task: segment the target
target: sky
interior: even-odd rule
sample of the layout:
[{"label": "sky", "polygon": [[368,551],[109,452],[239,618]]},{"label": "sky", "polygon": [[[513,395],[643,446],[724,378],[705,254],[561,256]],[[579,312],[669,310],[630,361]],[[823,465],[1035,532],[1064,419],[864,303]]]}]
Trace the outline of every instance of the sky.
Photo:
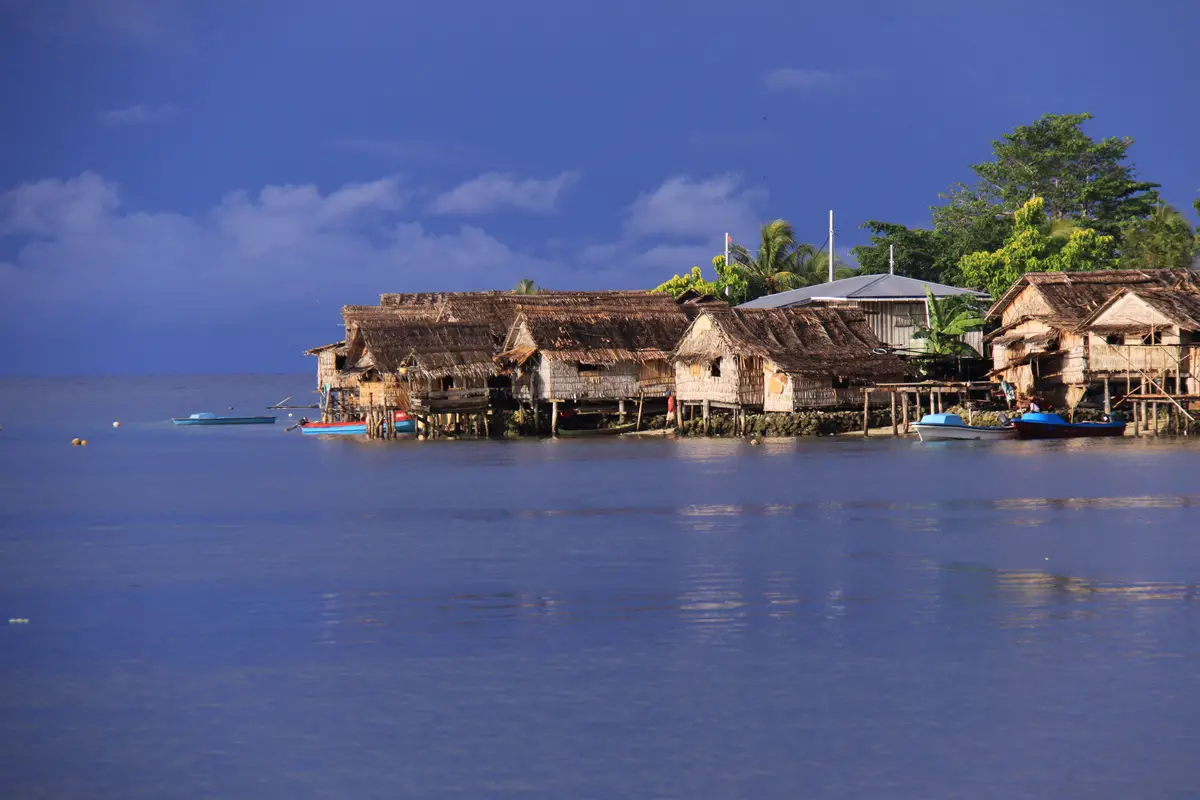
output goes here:
[{"label": "sky", "polygon": [[1017,0],[1000,4],[949,0],[798,2],[483,0],[0,0],[0,341],[5,344],[0,375],[307,371],[315,367],[302,350],[340,338],[340,306],[376,302],[381,292],[511,288],[522,277],[552,289],[649,288],[722,252],[724,232],[752,247],[761,221],[787,218],[804,241],[821,244],[833,208],[839,252],[868,240],[860,225],[869,218],[925,226],[940,190],[971,177],[968,165],[989,158],[991,140],[1046,113],[1092,112],[1091,136],[1133,136],[1132,158],[1141,177],[1161,183],[1165,199],[1190,217],[1200,180],[1194,50],[1200,33],[1200,3],[1188,0],[1135,4],[1113,0]]}]

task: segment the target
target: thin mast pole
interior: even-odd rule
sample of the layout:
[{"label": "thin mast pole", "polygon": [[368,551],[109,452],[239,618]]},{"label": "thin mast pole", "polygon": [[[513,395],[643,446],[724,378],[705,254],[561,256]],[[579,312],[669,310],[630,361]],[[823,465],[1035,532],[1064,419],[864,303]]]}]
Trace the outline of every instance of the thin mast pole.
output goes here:
[{"label": "thin mast pole", "polygon": [[833,282],[835,273],[834,267],[835,263],[834,254],[835,250],[834,245],[834,213],[832,209],[829,212],[829,282]]},{"label": "thin mast pole", "polygon": [[894,245],[889,243],[889,275],[894,275]]}]

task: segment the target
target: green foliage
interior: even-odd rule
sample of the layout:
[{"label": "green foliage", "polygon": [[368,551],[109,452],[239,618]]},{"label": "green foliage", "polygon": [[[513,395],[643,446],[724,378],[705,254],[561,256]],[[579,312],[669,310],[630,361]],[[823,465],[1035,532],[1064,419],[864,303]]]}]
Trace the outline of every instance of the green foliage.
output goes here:
[{"label": "green foliage", "polygon": [[964,280],[970,285],[984,289],[997,298],[1015,281],[1027,272],[1056,271],[1078,271],[1100,269],[1109,265],[1109,258],[1114,242],[1114,237],[1098,233],[1095,229],[1075,228],[1065,237],[1054,233],[1051,221],[1047,219],[1043,198],[1034,197],[1016,211],[1012,233],[1003,245],[995,251],[982,251],[964,256],[960,262],[960,269]]},{"label": "green foliage", "polygon": [[945,250],[945,243],[936,231],[921,229],[913,229],[897,224],[871,220],[861,226],[871,230],[871,244],[852,248],[858,262],[860,274],[886,274],[889,270],[889,245],[893,245],[896,273],[923,280],[937,282],[941,280],[943,271],[939,265]]},{"label": "green foliage", "polygon": [[[828,249],[823,249],[800,261],[796,268],[800,286],[812,286],[821,284],[829,281],[829,253]],[[834,281],[850,277],[860,273],[855,269],[850,267],[841,259],[835,256],[834,269]]]},{"label": "green foliage", "polygon": [[939,300],[935,299],[931,291],[926,287],[927,303],[929,314],[929,325],[918,327],[913,335],[914,339],[924,340],[926,352],[939,355],[957,355],[978,356],[979,352],[960,339],[965,333],[984,329],[985,321],[978,303],[969,295],[952,295]]},{"label": "green foliage", "polygon": [[[1029,125],[1020,126],[993,143],[993,160],[971,166],[979,180],[973,187],[957,183],[941,194],[942,204],[932,207],[931,229],[914,229],[873,220],[863,226],[872,230],[871,245],[854,249],[863,272],[886,272],[888,244],[896,245],[897,273],[954,285],[973,282],[960,271],[965,255],[1001,250],[1013,235],[1015,212],[1033,196],[1042,197],[1051,229],[1042,231],[1064,247],[1071,241],[1072,228],[1091,229],[1108,236],[1111,250],[1102,261],[1115,257],[1118,237],[1136,221],[1150,217],[1158,201],[1157,184],[1137,180],[1133,168],[1126,163],[1131,138],[1092,139],[1082,129],[1091,114],[1049,115]],[[1096,243],[1093,239],[1074,244],[1068,255],[1087,251]]]},{"label": "green foliage", "polygon": [[538,288],[534,281],[530,279],[522,279],[517,282],[511,293],[525,295],[532,295],[537,294]]},{"label": "green foliage", "polygon": [[[828,281],[829,269],[829,256],[826,250],[818,250],[809,244],[796,242],[792,226],[784,220],[775,220],[762,226],[758,250],[753,255],[742,245],[732,245],[730,249],[733,271],[740,275],[745,287],[744,300],[805,286],[816,285]],[[852,276],[857,273],[840,259],[835,259],[834,279]]]},{"label": "green foliage", "polygon": [[1125,268],[1187,268],[1200,241],[1185,218],[1169,205],[1160,202],[1150,217],[1129,221],[1123,226],[1120,247],[1120,265]]},{"label": "green foliage", "polygon": [[994,160],[971,166],[980,179],[979,195],[994,196],[1007,211],[1035,196],[1043,198],[1047,217],[1052,220],[1070,218],[1087,221],[1089,226],[1103,233],[1116,236],[1122,223],[1150,215],[1158,201],[1157,184],[1137,181],[1132,167],[1124,164],[1133,139],[1110,137],[1096,142],[1082,130],[1082,125],[1093,117],[1089,114],[1046,115],[1031,125],[1020,126],[993,143]]},{"label": "green foliage", "polygon": [[942,247],[936,265],[943,283],[957,285],[962,279],[959,269],[959,261],[966,254],[999,248],[1012,232],[1012,213],[1016,207],[1007,208],[985,190],[955,184],[939,196],[945,203],[931,208],[933,228]]},{"label": "green foliage", "polygon": [[706,281],[703,277],[701,267],[693,266],[690,272],[685,275],[675,275],[669,280],[654,288],[653,292],[669,294],[673,297],[678,297],[688,290],[693,290],[706,294],[717,294],[718,288],[716,282]]},{"label": "green foliage", "polygon": [[754,297],[781,292],[804,285],[797,268],[814,254],[814,249],[809,245],[796,242],[792,225],[784,220],[778,219],[761,225],[758,251],[752,255],[745,247],[735,244],[730,247],[734,268],[741,272],[750,288],[750,292]]},{"label": "green foliage", "polygon": [[712,264],[717,277],[716,281],[705,280],[700,266],[693,266],[690,272],[684,275],[677,275],[656,287],[651,291],[669,294],[673,297],[678,297],[688,290],[694,290],[703,294],[710,294],[733,303],[744,302],[753,298],[749,296],[749,285],[739,270],[727,268],[723,254],[712,259]]}]

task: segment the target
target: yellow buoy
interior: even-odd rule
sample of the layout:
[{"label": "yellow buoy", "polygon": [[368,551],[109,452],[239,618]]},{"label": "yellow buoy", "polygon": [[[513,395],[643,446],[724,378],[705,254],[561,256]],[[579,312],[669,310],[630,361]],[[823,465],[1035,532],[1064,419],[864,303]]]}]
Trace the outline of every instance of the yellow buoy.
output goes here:
[{"label": "yellow buoy", "polygon": [[81,440],[80,443],[81,446],[86,446],[87,444],[87,440]]},{"label": "yellow buoy", "polygon": [[115,428],[119,428],[121,423],[118,421],[114,421],[111,425]]},{"label": "yellow buoy", "polygon": [[74,446],[78,446],[81,444],[81,440],[77,437],[72,439],[71,444]]}]

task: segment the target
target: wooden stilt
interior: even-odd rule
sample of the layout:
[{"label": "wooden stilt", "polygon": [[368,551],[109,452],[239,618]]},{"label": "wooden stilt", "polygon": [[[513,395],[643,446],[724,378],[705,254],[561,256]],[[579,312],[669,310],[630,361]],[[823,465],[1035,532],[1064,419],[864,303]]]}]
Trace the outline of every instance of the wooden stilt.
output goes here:
[{"label": "wooden stilt", "polygon": [[639,394],[637,417],[635,427],[635,431],[640,431],[643,417],[644,394]]},{"label": "wooden stilt", "polygon": [[909,408],[909,398],[907,390],[901,394],[902,418],[904,435],[908,435],[910,431]]},{"label": "wooden stilt", "polygon": [[676,400],[677,400],[675,412],[675,423],[677,431],[681,433],[682,429],[683,413],[683,407],[677,396]]},{"label": "wooden stilt", "polygon": [[626,409],[625,400],[623,399],[618,401],[619,424],[624,424],[626,421]]},{"label": "wooden stilt", "polygon": [[1111,401],[1110,380],[1106,375],[1103,382],[1104,396],[1104,411],[1106,415],[1111,415],[1112,412]]},{"label": "wooden stilt", "polygon": [[705,435],[708,435],[710,431],[710,399],[703,399],[702,410],[703,430]]},{"label": "wooden stilt", "polygon": [[869,403],[870,389],[863,389],[863,434],[864,438],[869,436]]},{"label": "wooden stilt", "polygon": [[559,404],[557,400],[553,400],[552,403],[551,430],[551,436],[557,436],[557,426],[559,410]]},{"label": "wooden stilt", "polygon": [[890,417],[893,437],[897,437],[899,434],[897,419],[897,403],[895,390],[890,393]]}]

